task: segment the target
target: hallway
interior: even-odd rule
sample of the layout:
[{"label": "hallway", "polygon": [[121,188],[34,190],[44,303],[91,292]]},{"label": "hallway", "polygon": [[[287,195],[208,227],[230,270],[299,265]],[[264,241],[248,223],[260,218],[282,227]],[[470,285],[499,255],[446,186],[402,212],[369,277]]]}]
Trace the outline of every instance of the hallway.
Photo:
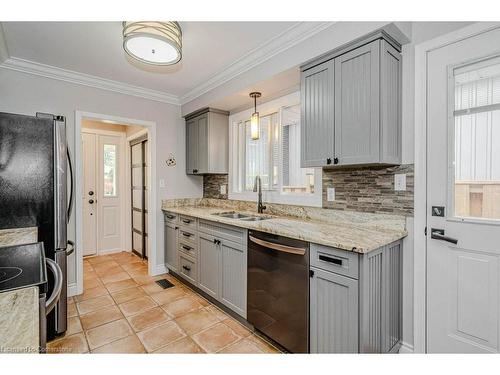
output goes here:
[{"label": "hallway", "polygon": [[[239,323],[233,318],[168,274],[152,277],[147,275],[147,262],[128,252],[121,252],[116,254],[84,258],[84,294],[68,298],[68,329],[65,336],[47,344],[47,351],[53,353],[253,353],[280,353],[277,349]],[[174,287],[163,289],[154,282],[164,278],[173,283]]]}]

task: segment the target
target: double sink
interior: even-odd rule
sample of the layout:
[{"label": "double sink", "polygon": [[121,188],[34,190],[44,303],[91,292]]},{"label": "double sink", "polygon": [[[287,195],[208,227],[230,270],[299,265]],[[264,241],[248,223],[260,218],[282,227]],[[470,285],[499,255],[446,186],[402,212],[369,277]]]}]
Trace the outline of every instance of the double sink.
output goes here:
[{"label": "double sink", "polygon": [[255,216],[247,214],[240,213],[235,211],[229,211],[225,212],[215,213],[211,215],[227,218],[244,221],[260,221],[270,219],[273,217],[267,216]]}]

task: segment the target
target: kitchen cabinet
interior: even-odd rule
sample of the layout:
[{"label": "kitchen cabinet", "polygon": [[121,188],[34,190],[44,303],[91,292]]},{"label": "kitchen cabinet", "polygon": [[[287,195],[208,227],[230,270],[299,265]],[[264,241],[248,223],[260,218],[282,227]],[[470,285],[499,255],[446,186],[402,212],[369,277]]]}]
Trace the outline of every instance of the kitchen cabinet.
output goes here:
[{"label": "kitchen cabinet", "polygon": [[310,62],[301,68],[301,102],[302,108],[301,167],[320,167],[334,165],[399,164],[401,159],[401,63],[400,46],[384,33],[371,36],[364,41],[358,41],[350,48],[346,46],[318,59],[317,64]]},{"label": "kitchen cabinet", "polygon": [[397,352],[400,346],[402,333],[402,288],[401,284],[402,248],[400,240],[365,254],[359,254],[315,244],[311,244],[310,253],[310,353],[382,353]]},{"label": "kitchen cabinet", "polygon": [[[178,266],[177,239],[177,234],[178,228],[176,220],[177,216],[166,212],[165,217],[164,231],[165,241],[165,261],[167,268],[177,272]],[[172,219],[168,220],[170,216]]]},{"label": "kitchen cabinet", "polygon": [[220,267],[220,248],[215,237],[209,234],[199,233],[199,288],[215,299],[219,299],[220,293],[219,283]]},{"label": "kitchen cabinet", "polygon": [[185,116],[186,124],[186,173],[195,175],[200,174],[228,174],[228,112],[210,108],[205,108]]},{"label": "kitchen cabinet", "polygon": [[220,274],[221,278],[220,287],[221,285],[220,296],[221,302],[241,315],[246,317],[247,289],[247,245],[223,239],[220,244],[221,258],[221,270]]}]

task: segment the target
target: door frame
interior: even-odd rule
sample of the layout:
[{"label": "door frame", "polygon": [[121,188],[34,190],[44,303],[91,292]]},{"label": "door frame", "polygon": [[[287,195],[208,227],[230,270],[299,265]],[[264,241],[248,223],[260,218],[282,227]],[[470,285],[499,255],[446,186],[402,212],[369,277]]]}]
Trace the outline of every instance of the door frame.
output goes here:
[{"label": "door frame", "polygon": [[414,131],[415,145],[414,163],[415,173],[414,198],[414,299],[413,303],[414,323],[414,353],[423,353],[427,352],[427,266],[427,248],[425,230],[427,217],[426,213],[427,207],[427,74],[428,54],[432,51],[463,40],[500,28],[500,22],[478,22],[471,25],[422,43],[415,46],[415,106],[414,121],[415,127]]},{"label": "door frame", "polygon": [[[150,233],[150,255],[148,261],[148,271],[149,275],[153,275],[158,274],[156,246],[157,244],[157,218],[156,209],[157,205],[156,168],[156,122],[122,117],[118,116],[75,110],[75,139],[74,150],[75,176],[74,180],[75,188],[75,197],[82,197],[83,168],[82,161],[82,148],[79,134],[81,134],[83,120],[91,120],[126,125],[135,125],[144,127],[148,130],[149,148],[149,155],[151,166],[149,185],[150,187],[148,199],[151,207],[154,207],[153,214],[148,216],[148,226]],[[77,295],[83,293],[83,251],[82,247],[83,237],[83,222],[82,218],[83,212],[83,207],[81,199],[75,199],[75,228],[76,226],[75,241],[76,271],[76,284],[68,285],[68,296]]]}]

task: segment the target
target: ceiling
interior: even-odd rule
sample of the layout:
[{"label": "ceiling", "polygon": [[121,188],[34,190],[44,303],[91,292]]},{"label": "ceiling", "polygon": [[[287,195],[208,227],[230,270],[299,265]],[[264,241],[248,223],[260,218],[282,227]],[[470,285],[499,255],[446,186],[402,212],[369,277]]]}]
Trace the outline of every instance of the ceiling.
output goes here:
[{"label": "ceiling", "polygon": [[180,98],[187,95],[209,79],[222,72],[235,62],[296,26],[297,22],[180,22],[183,34],[183,58],[178,65],[167,67],[155,67],[135,62],[127,56],[122,47],[122,27],[120,22],[3,22],[3,27],[8,51],[11,58],[21,59],[99,77],[148,89],[167,93]]}]

